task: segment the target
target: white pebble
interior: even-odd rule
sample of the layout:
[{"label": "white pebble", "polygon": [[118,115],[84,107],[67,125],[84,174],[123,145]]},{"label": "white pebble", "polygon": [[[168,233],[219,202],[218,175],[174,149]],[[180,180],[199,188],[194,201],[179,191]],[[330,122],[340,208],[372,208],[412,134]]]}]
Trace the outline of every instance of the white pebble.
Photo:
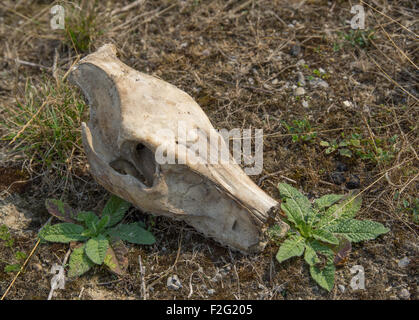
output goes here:
[{"label": "white pebble", "polygon": [[169,289],[178,290],[182,288],[182,285],[177,275],[173,275],[173,276],[168,277],[167,282],[167,286]]}]

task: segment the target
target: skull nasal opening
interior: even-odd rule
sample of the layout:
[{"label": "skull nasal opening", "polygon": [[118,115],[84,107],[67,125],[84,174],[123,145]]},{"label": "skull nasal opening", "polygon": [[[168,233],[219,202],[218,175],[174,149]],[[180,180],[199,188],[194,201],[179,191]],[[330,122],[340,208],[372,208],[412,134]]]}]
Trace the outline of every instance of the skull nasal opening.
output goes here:
[{"label": "skull nasal opening", "polygon": [[154,152],[142,143],[134,141],[127,141],[122,144],[121,151],[121,156],[110,163],[110,166],[115,170],[121,174],[133,176],[149,188],[153,186],[154,177],[157,172],[158,168],[157,164],[155,160]]}]

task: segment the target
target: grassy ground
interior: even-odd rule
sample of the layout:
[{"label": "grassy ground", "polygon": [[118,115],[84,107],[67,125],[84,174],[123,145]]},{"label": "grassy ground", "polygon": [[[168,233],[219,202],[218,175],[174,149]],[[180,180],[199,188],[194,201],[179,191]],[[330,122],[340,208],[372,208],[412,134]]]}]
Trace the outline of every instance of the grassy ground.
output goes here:
[{"label": "grassy ground", "polygon": [[[194,98],[208,115],[216,128],[264,128],[264,172],[251,178],[274,198],[279,199],[277,184],[285,181],[298,188],[311,198],[330,193],[344,193],[355,188],[362,189],[364,201],[357,218],[379,221],[389,228],[390,232],[376,240],[355,245],[349,258],[337,271],[335,288],[329,293],[321,288],[310,278],[307,266],[298,258],[279,264],[274,260],[278,245],[272,241],[260,255],[246,256],[232,252],[204,238],[187,225],[130,209],[130,219],[141,219],[148,222],[157,238],[156,244],[150,247],[130,246],[130,265],[127,277],[119,278],[98,267],[79,279],[67,283],[65,290],[56,291],[58,299],[143,299],[142,280],[146,281],[147,298],[155,299],[418,299],[418,179],[419,175],[418,98],[418,7],[415,1],[370,0],[362,3],[367,12],[366,29],[355,31],[350,28],[350,1],[295,1],[249,0],[139,1],[130,9],[123,8],[129,1],[86,1],[65,3],[65,30],[51,30],[49,1],[3,1],[0,9],[1,66],[0,87],[1,152],[0,157],[0,225],[7,225],[13,243],[0,239],[0,296],[4,293],[17,272],[5,267],[20,264],[25,260],[17,251],[29,255],[36,241],[36,231],[49,219],[43,203],[47,197],[61,198],[79,209],[101,210],[109,194],[90,177],[81,144],[80,123],[88,118],[88,109],[78,91],[67,83],[67,71],[82,57],[109,41],[119,48],[120,59],[133,68],[159,77],[181,88]],[[50,266],[63,260],[69,246],[58,244],[42,244],[35,252],[7,295],[7,299],[46,299],[50,289]],[[350,267],[361,264],[365,270],[366,290],[352,290]],[[184,287],[178,291],[167,289],[166,279],[176,273]],[[404,268],[397,263],[407,256],[411,262]],[[138,260],[140,254],[146,273],[141,275]],[[222,273],[221,280],[212,281],[217,273]]]}]

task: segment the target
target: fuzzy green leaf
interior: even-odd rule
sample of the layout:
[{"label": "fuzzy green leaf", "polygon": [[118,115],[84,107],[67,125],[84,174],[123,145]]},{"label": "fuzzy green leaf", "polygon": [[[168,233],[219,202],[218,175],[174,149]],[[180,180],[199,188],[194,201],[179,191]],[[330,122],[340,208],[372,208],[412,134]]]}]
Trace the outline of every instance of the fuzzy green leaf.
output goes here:
[{"label": "fuzzy green leaf", "polygon": [[325,152],[327,154],[329,154],[335,151],[336,149],[332,147],[328,147]]},{"label": "fuzzy green leaf", "polygon": [[85,245],[84,245],[77,248],[75,248],[70,256],[69,265],[68,277],[74,277],[79,276],[83,274],[89,270],[94,264],[88,257],[85,252]]},{"label": "fuzzy green leaf", "polygon": [[330,194],[326,195],[325,195],[315,200],[314,203],[317,209],[320,210],[324,209],[331,206],[332,205],[338,201],[341,200],[344,195]]},{"label": "fuzzy green leaf", "polygon": [[281,208],[287,215],[288,219],[292,222],[297,226],[305,223],[309,219],[307,219],[310,214],[314,214],[313,210],[312,210],[310,201],[302,194],[296,189],[289,185],[285,183],[281,183],[278,185],[280,193],[283,198],[283,202],[281,204]]},{"label": "fuzzy green leaf", "polygon": [[280,263],[292,257],[297,256],[301,256],[303,253],[305,248],[304,241],[305,241],[303,237],[295,235],[284,241],[279,249],[277,253],[276,258]]},{"label": "fuzzy green leaf", "polygon": [[112,195],[110,199],[107,202],[104,209],[103,208],[102,216],[108,215],[110,216],[109,227],[113,226],[122,220],[126,212],[130,207],[131,205],[132,204],[114,195]]},{"label": "fuzzy green leaf", "polygon": [[85,249],[86,254],[91,261],[99,265],[101,265],[104,261],[109,245],[109,243],[106,237],[102,235],[99,235],[96,237],[88,240],[86,244]]},{"label": "fuzzy green leaf", "polygon": [[19,264],[14,264],[6,265],[4,268],[4,272],[8,273],[13,272],[17,272],[21,269],[21,265],[18,263]]},{"label": "fuzzy green leaf", "polygon": [[352,242],[357,242],[374,239],[380,235],[389,232],[389,229],[385,227],[380,223],[368,220],[363,221],[354,219],[346,219],[337,224],[330,227],[327,229],[332,233],[341,235],[345,237]]},{"label": "fuzzy green leaf", "polygon": [[345,200],[339,203],[333,205],[326,210],[325,214],[321,217],[320,221],[316,225],[317,227],[322,228],[326,226],[331,226],[335,224],[339,223],[340,220],[345,219],[350,219],[354,217],[361,207],[362,203],[362,199],[360,195],[356,196],[350,196]]},{"label": "fuzzy green leaf", "polygon": [[339,149],[339,154],[342,156],[349,157],[349,159],[352,155],[352,152],[348,149],[344,148],[343,149]]},{"label": "fuzzy green leaf", "polygon": [[154,243],[155,239],[152,233],[148,231],[141,227],[139,223],[132,223],[130,224],[121,224],[116,227],[112,229],[108,232],[111,236],[116,237],[128,242],[136,244],[146,244],[150,245]]},{"label": "fuzzy green leaf", "polygon": [[339,243],[339,240],[330,232],[326,230],[318,229],[316,230],[312,230],[312,236],[316,239],[325,242],[338,245],[337,244]]},{"label": "fuzzy green leaf", "polygon": [[77,216],[77,220],[84,223],[84,224],[90,231],[95,232],[96,232],[96,225],[99,220],[99,218],[95,213],[90,211],[86,212],[82,211]]},{"label": "fuzzy green leaf", "polygon": [[328,246],[315,240],[310,243],[310,244],[312,247],[316,252],[316,253],[321,254],[321,255],[326,257],[328,261],[329,260],[332,260],[334,256],[334,253],[332,249]]},{"label": "fuzzy green leaf", "polygon": [[312,277],[320,286],[329,291],[333,288],[334,284],[335,272],[335,267],[333,263],[329,263],[323,268],[321,268],[315,265],[311,265],[310,268],[310,273]]},{"label": "fuzzy green leaf", "polygon": [[61,224],[48,225],[43,228],[39,234],[40,238],[47,241],[54,242],[67,243],[75,241],[82,241],[88,239],[82,235],[84,229],[82,226],[70,223],[59,223]]},{"label": "fuzzy green leaf", "polygon": [[45,204],[46,207],[49,213],[62,221],[69,223],[76,223],[76,216],[77,212],[67,204],[61,201],[62,200],[52,199],[46,199]]},{"label": "fuzzy green leaf", "polygon": [[109,215],[105,215],[97,222],[96,227],[97,233],[100,233],[109,225],[110,217]]},{"label": "fuzzy green leaf", "polygon": [[310,273],[312,277],[318,284],[324,288],[329,291],[333,288],[334,283],[334,279],[335,267],[333,263],[334,253],[332,249],[325,245],[317,241],[312,241],[310,244],[317,254],[320,259],[325,263],[323,267],[316,264],[310,266]]},{"label": "fuzzy green leaf", "polygon": [[113,272],[119,275],[124,275],[128,266],[128,259],[127,255],[128,251],[123,242],[120,240],[113,239],[108,248],[104,262],[105,265]]},{"label": "fuzzy green leaf", "polygon": [[305,247],[304,258],[307,263],[311,266],[314,265],[320,261],[314,249],[311,244],[307,242],[306,244],[305,242]]}]

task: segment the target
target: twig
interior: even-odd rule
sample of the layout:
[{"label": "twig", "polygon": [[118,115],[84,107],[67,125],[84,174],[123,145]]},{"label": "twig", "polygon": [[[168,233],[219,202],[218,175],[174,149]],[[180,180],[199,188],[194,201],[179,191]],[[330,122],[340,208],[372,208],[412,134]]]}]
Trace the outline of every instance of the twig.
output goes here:
[{"label": "twig", "polygon": [[38,68],[43,69],[49,70],[52,68],[48,67],[38,64],[26,61],[18,59],[17,57],[15,60],[15,61],[18,65],[19,64],[25,65]]},{"label": "twig", "polygon": [[258,182],[258,186],[260,186],[263,181],[269,177],[276,175],[282,172],[284,170],[281,170],[271,173],[265,175],[260,178]]},{"label": "twig", "polygon": [[55,80],[56,80],[57,86],[60,86],[60,84],[58,76],[58,70],[57,65],[59,57],[59,54],[57,48],[55,48],[54,57],[54,59],[52,69],[52,73]]},{"label": "twig", "polygon": [[281,175],[280,176],[280,177],[292,183],[296,184],[298,183],[294,180],[285,176]]},{"label": "twig", "polygon": [[369,54],[366,54],[374,63],[380,70],[385,76],[386,78],[392,82],[403,91],[415,100],[417,101],[415,102],[419,102],[419,99],[417,98],[405,89],[396,81],[391,78],[381,67]]},{"label": "twig", "polygon": [[114,15],[122,13],[130,10],[137,6],[138,6],[144,3],[146,1],[144,0],[137,0],[130,4],[125,6],[122,8],[113,10],[111,13],[111,15]]},{"label": "twig", "polygon": [[389,16],[378,10],[364,1],[362,0],[361,1],[361,2],[369,7],[380,14],[394,22],[400,25],[402,28],[411,33],[417,37],[418,37],[415,33],[400,23]]},{"label": "twig", "polygon": [[141,290],[142,292],[143,300],[147,300],[147,293],[145,281],[145,268],[142,264],[142,261],[141,256],[139,253],[138,260],[139,260],[140,272]]},{"label": "twig", "polygon": [[409,184],[415,180],[419,177],[419,173],[417,174],[416,175],[416,176],[412,178],[409,182],[406,183],[400,191],[400,194],[402,194]]},{"label": "twig", "polygon": [[192,277],[194,273],[193,271],[192,274],[191,274],[189,283],[190,291],[187,298],[190,299],[193,293],[192,278]]},{"label": "twig", "polygon": [[388,39],[392,42],[393,46],[397,48],[404,57],[418,70],[419,69],[417,65],[410,59],[402,49],[397,46],[397,45],[391,37],[383,27],[380,23],[380,27],[382,30],[386,35]]}]

